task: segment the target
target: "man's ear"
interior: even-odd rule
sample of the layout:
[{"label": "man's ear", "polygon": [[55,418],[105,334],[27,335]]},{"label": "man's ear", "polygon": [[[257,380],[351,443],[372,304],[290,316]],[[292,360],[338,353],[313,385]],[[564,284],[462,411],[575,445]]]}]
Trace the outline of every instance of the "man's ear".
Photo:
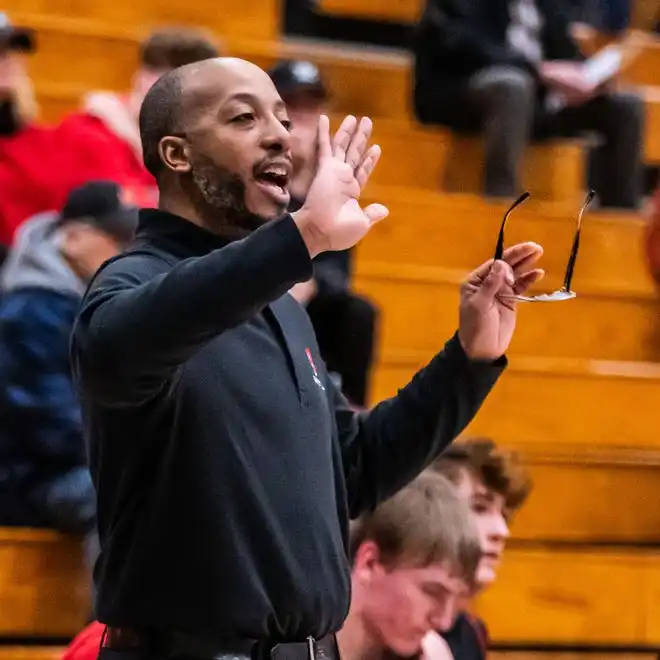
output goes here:
[{"label": "man's ear", "polygon": [[159,156],[166,167],[172,171],[178,173],[183,173],[190,172],[191,168],[190,155],[190,146],[185,138],[172,136],[168,136],[161,139],[159,143]]}]

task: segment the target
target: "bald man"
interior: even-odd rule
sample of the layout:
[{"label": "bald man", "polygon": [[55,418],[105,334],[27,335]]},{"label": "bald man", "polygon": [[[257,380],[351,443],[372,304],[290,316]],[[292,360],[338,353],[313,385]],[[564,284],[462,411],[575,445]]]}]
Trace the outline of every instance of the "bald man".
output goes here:
[{"label": "bald man", "polygon": [[312,258],[324,251],[352,248],[388,211],[378,204],[362,208],[357,200],[379,158],[379,147],[370,145],[371,120],[348,117],[331,139],[327,116],[319,119],[319,170],[300,211],[287,213],[291,172],[290,127],[284,104],[266,72],[243,60],[217,59],[179,68],[163,77],[150,89],[141,108],[140,125],[145,163],[159,184],[160,208],[142,210],[135,245],[100,269],[86,294],[72,337],[72,357],[83,407],[91,470],[97,492],[101,554],[96,570],[98,619],[107,626],[101,660],[184,657],[188,660],[336,657],[334,632],[340,628],[349,606],[350,575],[346,552],[348,518],[373,507],[413,479],[470,421],[506,366],[503,355],[514,330],[515,310],[499,303],[499,294],[524,290],[540,273],[531,267],[541,252],[537,245],[523,244],[509,250],[504,261],[478,269],[463,289],[459,331],[405,389],[367,414],[354,413],[328,377],[306,312],[287,291],[312,277]]}]

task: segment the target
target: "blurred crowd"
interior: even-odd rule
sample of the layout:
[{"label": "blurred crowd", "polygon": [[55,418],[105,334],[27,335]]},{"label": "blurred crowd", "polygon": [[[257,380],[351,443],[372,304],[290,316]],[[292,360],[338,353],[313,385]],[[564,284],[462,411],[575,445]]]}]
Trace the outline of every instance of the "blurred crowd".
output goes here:
[{"label": "blurred crowd", "polygon": [[[79,407],[69,372],[69,336],[80,298],[96,269],[130,242],[138,225],[138,207],[158,205],[155,181],[143,165],[138,128],[139,107],[149,87],[164,73],[181,65],[222,54],[215,38],[200,30],[172,27],[152,33],[141,44],[136,69],[124,92],[90,91],[77,110],[48,125],[40,122],[36,93],[25,62],[39,49],[35,32],[0,13],[0,421],[0,525],[46,527],[86,536],[94,561],[95,498],[86,462]],[[594,84],[585,73],[575,29],[585,25],[617,35],[627,28],[630,11],[627,1],[489,0],[428,0],[419,23],[408,30],[320,18],[310,0],[287,3],[289,32],[383,43],[413,35],[414,75],[412,106],[419,123],[444,125],[456,131],[483,134],[485,149],[483,191],[488,197],[509,198],[521,193],[520,172],[525,146],[531,141],[590,135],[588,177],[603,207],[638,209],[646,192],[642,154],[644,131],[643,101],[633,90],[623,91],[609,82]],[[346,658],[365,658],[374,648],[394,657],[483,658],[488,644],[487,626],[469,613],[474,597],[494,581],[513,517],[525,502],[532,485],[515,455],[485,439],[469,439],[456,443],[419,479],[351,528],[354,603],[339,641]],[[352,289],[352,253],[322,254],[316,261],[313,279],[296,287],[291,293],[307,308],[328,367],[355,408],[369,405],[368,383],[378,335],[378,309]],[[281,60],[270,72],[293,121],[292,211],[302,204],[314,173],[317,117],[332,108],[332,91],[313,62]],[[103,626],[93,623],[69,648],[70,660],[95,656]]]}]

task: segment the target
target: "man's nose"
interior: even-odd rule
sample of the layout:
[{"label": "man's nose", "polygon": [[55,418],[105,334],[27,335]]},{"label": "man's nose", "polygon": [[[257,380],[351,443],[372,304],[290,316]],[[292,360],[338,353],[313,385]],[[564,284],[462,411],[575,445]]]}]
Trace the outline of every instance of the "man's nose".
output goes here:
[{"label": "man's nose", "polygon": [[509,528],[507,522],[503,516],[497,516],[493,523],[491,531],[491,537],[498,540],[505,540],[509,538],[510,534]]},{"label": "man's nose", "polygon": [[262,143],[268,150],[287,151],[291,149],[292,140],[290,131],[277,119],[273,118],[274,119],[268,122],[268,126],[263,135]]},{"label": "man's nose", "polygon": [[451,596],[438,603],[437,607],[434,610],[431,619],[431,625],[434,630],[441,632],[449,630],[452,626],[457,612],[457,597]]}]

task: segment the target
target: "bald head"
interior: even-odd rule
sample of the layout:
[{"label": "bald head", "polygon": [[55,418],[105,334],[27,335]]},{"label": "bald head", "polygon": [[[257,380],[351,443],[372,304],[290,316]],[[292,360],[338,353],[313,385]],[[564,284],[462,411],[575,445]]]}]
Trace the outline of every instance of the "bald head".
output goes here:
[{"label": "bald head", "polygon": [[163,168],[159,147],[160,141],[167,136],[183,135],[199,116],[213,104],[219,104],[239,86],[253,84],[274,86],[267,73],[253,63],[237,58],[221,57],[196,62],[176,68],[161,77],[148,91],[141,106],[139,117],[139,125],[145,168],[157,178]]}]

